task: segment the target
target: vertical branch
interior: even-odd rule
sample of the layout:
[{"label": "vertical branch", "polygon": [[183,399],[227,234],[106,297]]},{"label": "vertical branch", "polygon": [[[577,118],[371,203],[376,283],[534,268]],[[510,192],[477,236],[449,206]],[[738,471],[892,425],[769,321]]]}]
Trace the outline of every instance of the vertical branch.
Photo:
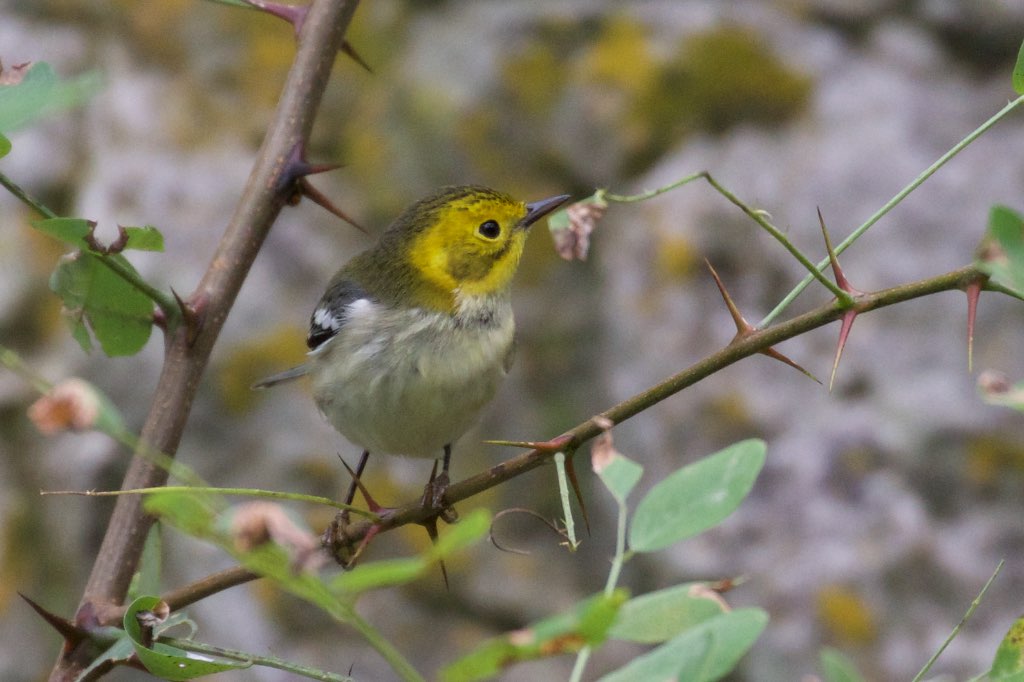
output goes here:
[{"label": "vertical branch", "polygon": [[[276,114],[262,146],[239,203],[204,276],[186,303],[189,323],[181,325],[167,341],[165,360],[150,411],[141,433],[143,444],[172,456],[177,450],[201,377],[214,344],[240,288],[270,228],[287,200],[292,178],[289,162],[308,137],[333,63],[358,0],[314,0],[301,32],[296,57],[282,92]],[[104,610],[121,603],[142,552],[143,541],[153,520],[144,514],[140,495],[119,497],[76,614],[76,622],[83,625],[104,621]],[[132,461],[122,485],[123,489],[163,486],[168,473],[138,457]],[[79,647],[63,652],[52,673],[50,680],[72,680],[91,662],[89,652]]]}]

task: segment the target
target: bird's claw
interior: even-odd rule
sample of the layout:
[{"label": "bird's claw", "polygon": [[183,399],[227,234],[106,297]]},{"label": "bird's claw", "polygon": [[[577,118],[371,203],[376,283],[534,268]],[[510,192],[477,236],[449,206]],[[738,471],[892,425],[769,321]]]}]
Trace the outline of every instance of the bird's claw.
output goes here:
[{"label": "bird's claw", "polygon": [[449,524],[457,522],[458,514],[453,506],[445,503],[444,496],[450,484],[450,480],[447,472],[443,471],[437,475],[435,466],[430,479],[424,488],[422,503],[425,509],[435,512],[437,517]]}]

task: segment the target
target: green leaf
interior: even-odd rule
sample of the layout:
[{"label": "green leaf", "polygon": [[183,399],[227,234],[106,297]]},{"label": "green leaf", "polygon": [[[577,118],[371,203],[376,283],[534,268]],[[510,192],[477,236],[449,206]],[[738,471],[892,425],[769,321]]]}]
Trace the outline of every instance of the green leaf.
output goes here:
[{"label": "green leaf", "polygon": [[4,135],[0,134],[0,159],[7,155],[10,151],[12,147],[10,140]]},{"label": "green leaf", "polygon": [[1024,217],[1004,205],[995,205],[991,208],[986,235],[982,242],[980,259],[977,263],[979,268],[991,276],[993,280],[1019,292],[1024,292]]},{"label": "green leaf", "polygon": [[766,445],[762,440],[750,439],[730,446],[717,453],[678,470],[654,486],[638,505],[630,528],[629,545],[632,550],[642,552],[656,551],[698,534],[718,524],[736,509],[749,492],[765,461]]},{"label": "green leaf", "polygon": [[101,84],[98,76],[94,74],[87,74],[68,81],[60,81],[51,67],[46,62],[36,62],[30,66],[18,83],[0,86],[0,133],[5,133],[23,126],[42,116],[82,104],[99,90]]},{"label": "green leaf", "polygon": [[341,592],[356,594],[375,589],[405,584],[416,580],[424,571],[428,564],[422,557],[412,557],[377,561],[359,564],[351,570],[339,574],[331,583],[331,587]]},{"label": "green leaf", "polygon": [[147,535],[139,565],[139,569],[133,577],[129,592],[129,598],[133,599],[137,596],[159,594],[161,586],[162,560],[162,535],[161,526],[159,522],[152,525]]},{"label": "green leaf", "polygon": [[628,599],[625,590],[617,590],[608,596],[602,594],[590,598],[578,604],[570,612],[554,616],[529,627],[486,642],[475,651],[445,668],[439,678],[446,682],[470,682],[495,676],[505,668],[515,663],[551,656],[577,652],[585,646],[596,646],[603,642],[621,606]]},{"label": "green leaf", "polygon": [[89,249],[84,239],[90,232],[92,223],[82,218],[51,218],[38,220],[32,223],[35,228],[48,235],[84,250]]},{"label": "green leaf", "polygon": [[725,612],[725,605],[722,599],[702,582],[691,582],[656,591],[633,598],[624,604],[609,634],[611,638],[643,643],[660,643],[670,639],[687,629]]},{"label": "green leaf", "polygon": [[125,227],[128,238],[125,249],[162,252],[164,251],[164,239],[162,233],[154,226],[147,225],[140,227]]},{"label": "green leaf", "polygon": [[217,507],[212,496],[198,493],[172,491],[151,493],[145,496],[143,507],[149,513],[162,518],[175,527],[195,537],[208,538],[213,534],[217,511]]},{"label": "green leaf", "polygon": [[78,676],[75,681],[97,679],[90,675],[98,671],[110,664],[118,665],[127,664],[135,655],[134,647],[130,639],[122,630],[118,630],[121,636],[112,644],[92,661]]},{"label": "green leaf", "polygon": [[624,667],[601,678],[598,682],[648,682],[652,680],[685,680],[689,682],[712,682],[721,678],[730,672],[762,632],[768,620],[767,614],[759,609],[740,609],[719,615],[685,631],[666,643],[634,659]]},{"label": "green leaf", "polygon": [[199,655],[158,642],[147,642],[137,616],[140,612],[152,610],[162,603],[158,597],[144,596],[137,599],[128,607],[123,620],[124,629],[130,638],[138,658],[149,672],[166,680],[176,681],[193,679],[197,677],[233,669],[242,669],[250,667],[251,663],[242,663],[215,658],[206,654]]},{"label": "green leaf", "polygon": [[605,464],[595,467],[599,477],[618,502],[624,503],[630,493],[642,476],[643,467],[617,452],[613,452],[609,461]]},{"label": "green leaf", "polygon": [[1024,95],[1024,44],[1023,42],[1018,53],[1017,59],[1012,74],[1012,84],[1015,91],[1018,95]]},{"label": "green leaf", "polygon": [[[108,356],[131,355],[138,352],[147,342],[152,330],[153,304],[147,295],[137,289],[112,271],[96,256],[86,252],[80,252],[62,259],[50,280],[51,289],[60,297],[72,327],[73,336],[88,350],[84,322],[87,321],[102,349]],[[125,268],[132,270],[132,266],[120,254],[108,257],[116,260]]]},{"label": "green leaf", "polygon": [[819,653],[819,661],[822,671],[824,682],[864,682],[863,678],[852,661],[838,650],[826,647]]},{"label": "green leaf", "polygon": [[[94,227],[94,223],[81,218],[58,217],[34,221],[33,226],[46,234],[84,250],[90,250],[85,238]],[[127,239],[123,250],[164,251],[164,239],[162,233],[153,225],[124,227]]]},{"label": "green leaf", "polygon": [[988,674],[988,680],[1004,682],[1024,680],[1024,616],[1013,623],[997,649],[992,666]]},{"label": "green leaf", "polygon": [[[52,218],[34,221],[34,227],[44,233],[78,248],[83,252],[67,256],[59,263],[50,280],[51,289],[61,298],[74,337],[86,352],[91,351],[92,345],[86,322],[105,353],[110,356],[132,355],[140,351],[152,334],[153,304],[149,297],[111,269],[115,267],[134,274],[136,269],[120,254],[100,256],[90,250],[86,239],[95,224],[80,218]],[[155,227],[127,227],[128,240],[125,247],[146,250],[163,250],[163,237]]]},{"label": "green leaf", "polygon": [[435,544],[420,556],[359,564],[354,569],[338,574],[330,583],[332,590],[347,594],[356,595],[372,589],[409,583],[423,575],[434,563],[456,553],[477,542],[488,533],[491,521],[491,514],[485,509],[479,508],[474,510],[440,536]]}]

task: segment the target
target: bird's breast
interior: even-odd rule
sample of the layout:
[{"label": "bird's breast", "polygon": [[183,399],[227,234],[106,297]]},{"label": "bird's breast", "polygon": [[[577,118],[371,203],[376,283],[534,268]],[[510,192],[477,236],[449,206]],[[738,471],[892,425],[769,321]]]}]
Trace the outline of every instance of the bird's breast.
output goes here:
[{"label": "bird's breast", "polygon": [[392,310],[376,304],[362,309],[348,320],[338,334],[313,356],[313,392],[318,405],[331,424],[352,442],[373,452],[438,458],[444,445],[453,442],[475,423],[482,408],[491,400],[506,372],[506,360],[512,348],[514,333],[512,312],[507,300],[462,302],[456,315],[418,309]]}]

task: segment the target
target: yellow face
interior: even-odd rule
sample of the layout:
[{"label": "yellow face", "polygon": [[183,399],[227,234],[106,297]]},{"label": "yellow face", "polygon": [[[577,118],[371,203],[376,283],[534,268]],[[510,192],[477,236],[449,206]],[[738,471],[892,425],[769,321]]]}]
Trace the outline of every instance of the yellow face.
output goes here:
[{"label": "yellow face", "polygon": [[443,290],[465,296],[482,296],[502,291],[509,285],[521,257],[529,226],[527,205],[498,193],[481,190],[453,198],[438,207],[431,224],[417,234],[411,246],[410,255],[413,264],[426,280]]}]

